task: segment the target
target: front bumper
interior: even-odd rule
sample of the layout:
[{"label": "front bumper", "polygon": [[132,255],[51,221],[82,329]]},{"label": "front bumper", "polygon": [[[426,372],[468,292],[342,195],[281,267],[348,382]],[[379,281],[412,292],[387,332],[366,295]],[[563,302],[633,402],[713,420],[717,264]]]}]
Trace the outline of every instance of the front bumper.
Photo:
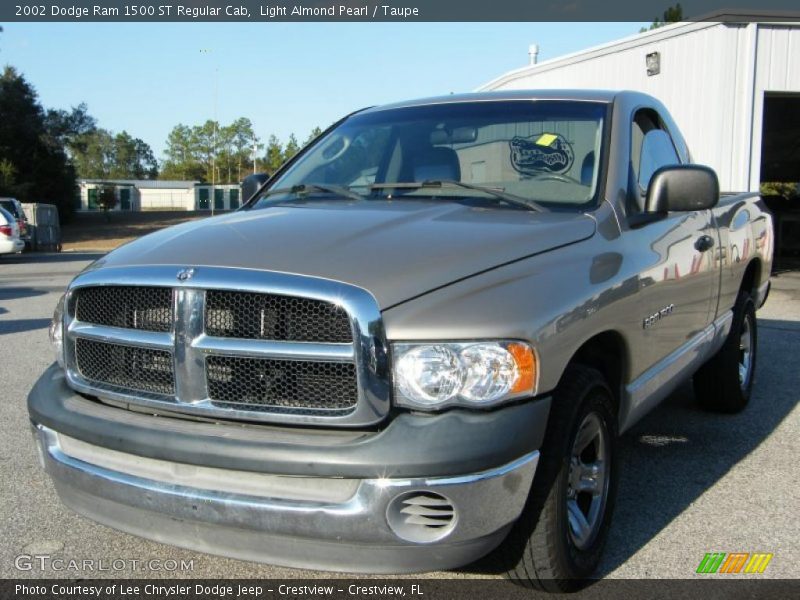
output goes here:
[{"label": "front bumper", "polygon": [[[43,464],[63,502],[79,513],[106,525],[154,540],[214,554],[295,567],[354,572],[394,573],[452,568],[476,560],[499,544],[523,509],[535,472],[550,402],[548,398],[485,413],[455,410],[436,416],[401,414],[381,431],[322,431],[313,429],[202,422],[143,414],[98,403],[76,394],[65,385],[63,372],[54,365],[40,378],[27,400]],[[444,534],[420,541],[419,530],[396,521],[404,498],[437,494],[447,500],[455,513]]]},{"label": "front bumper", "polygon": [[25,248],[25,242],[18,238],[11,238],[4,240],[0,240],[0,254],[9,253],[15,253],[20,251]]},{"label": "front bumper", "polygon": [[[295,567],[357,572],[406,572],[457,567],[481,557],[499,544],[523,509],[540,455],[536,451],[494,470],[456,477],[359,480],[273,476],[241,472],[213,472],[222,470],[176,464],[128,455],[78,441],[40,425],[35,430],[43,464],[63,502],[78,513],[109,526],[150,539],[213,554]],[[445,497],[456,510],[451,531],[435,543],[414,543],[400,538],[407,530],[393,530],[386,515],[396,510],[402,497],[434,494]],[[219,480],[236,480],[237,493],[230,492]]]}]

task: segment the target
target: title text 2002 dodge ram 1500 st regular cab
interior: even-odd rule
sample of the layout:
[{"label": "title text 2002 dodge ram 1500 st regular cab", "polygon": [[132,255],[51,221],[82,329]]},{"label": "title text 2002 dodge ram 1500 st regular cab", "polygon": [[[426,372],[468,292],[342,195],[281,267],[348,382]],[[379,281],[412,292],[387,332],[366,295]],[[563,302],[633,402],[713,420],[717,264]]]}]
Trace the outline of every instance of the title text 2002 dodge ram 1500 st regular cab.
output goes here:
[{"label": "title text 2002 dodge ram 1500 st regular cab", "polygon": [[771,219],[757,194],[720,195],[715,172],[693,164],[684,139],[663,105],[651,97],[633,92],[546,91],[447,96],[363,110],[342,119],[280,169],[236,212],[163,230],[113,251],[76,276],[58,305],[50,332],[58,357],[29,394],[29,410],[44,467],[65,504],[91,519],[145,537],[211,553],[285,565],[355,572],[403,572],[457,567],[490,553],[510,576],[547,589],[574,588],[596,568],[610,525],[618,473],[617,437],[692,374],[698,401],[706,408],[730,413],[745,408],[751,393],[756,355],[756,309],[766,300],[772,253]]}]

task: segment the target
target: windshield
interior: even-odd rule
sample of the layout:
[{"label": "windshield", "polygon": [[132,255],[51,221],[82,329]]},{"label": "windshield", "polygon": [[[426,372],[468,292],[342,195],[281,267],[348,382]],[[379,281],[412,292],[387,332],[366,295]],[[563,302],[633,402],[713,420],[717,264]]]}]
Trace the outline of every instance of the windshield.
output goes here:
[{"label": "windshield", "polygon": [[598,185],[601,148],[607,105],[602,103],[566,101],[495,101],[451,103],[381,110],[353,115],[317,142],[274,180],[254,207],[261,207],[302,197],[335,195],[335,188],[351,190],[366,200],[383,200],[391,198],[481,198],[502,202],[503,198],[528,201],[532,206],[579,211],[594,204]]}]

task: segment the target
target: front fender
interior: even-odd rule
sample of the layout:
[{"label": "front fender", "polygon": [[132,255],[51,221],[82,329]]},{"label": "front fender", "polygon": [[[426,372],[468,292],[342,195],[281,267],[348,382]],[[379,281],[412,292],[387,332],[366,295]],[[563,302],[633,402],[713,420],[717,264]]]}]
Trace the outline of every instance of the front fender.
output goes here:
[{"label": "front fender", "polygon": [[382,312],[389,341],[461,340],[503,338],[524,340],[534,345],[540,357],[540,381],[538,393],[546,393],[555,388],[566,366],[584,342],[601,332],[616,331],[626,340],[626,327],[641,327],[636,306],[638,275],[625,272],[625,261],[618,240],[610,242],[597,235],[588,240],[552,251],[452,284]]}]

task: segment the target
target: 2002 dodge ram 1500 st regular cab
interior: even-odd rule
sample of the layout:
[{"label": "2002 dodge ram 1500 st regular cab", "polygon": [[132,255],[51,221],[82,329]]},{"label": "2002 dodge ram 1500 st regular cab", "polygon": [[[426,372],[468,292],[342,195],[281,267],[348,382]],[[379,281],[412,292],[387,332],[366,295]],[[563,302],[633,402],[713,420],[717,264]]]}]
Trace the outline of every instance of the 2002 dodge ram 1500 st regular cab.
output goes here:
[{"label": "2002 dodge ram 1500 st regular cab", "polygon": [[58,358],[30,391],[28,406],[43,464],[64,503],[94,520],[141,536],[211,553],[278,564],[354,572],[416,571],[459,567],[494,550],[501,569],[546,589],[570,589],[593,572],[608,534],[618,473],[617,437],[692,374],[698,401],[706,408],[730,413],[745,408],[751,393],[756,355],[756,311],[768,294],[773,241],[771,217],[756,194],[720,195],[714,171],[694,164],[682,135],[664,107],[652,97],[632,92],[549,91],[456,95],[362,110],[337,122],[258,188],[239,211],[162,230],[118,249],[93,263],[72,281],[56,310],[50,333]]}]

